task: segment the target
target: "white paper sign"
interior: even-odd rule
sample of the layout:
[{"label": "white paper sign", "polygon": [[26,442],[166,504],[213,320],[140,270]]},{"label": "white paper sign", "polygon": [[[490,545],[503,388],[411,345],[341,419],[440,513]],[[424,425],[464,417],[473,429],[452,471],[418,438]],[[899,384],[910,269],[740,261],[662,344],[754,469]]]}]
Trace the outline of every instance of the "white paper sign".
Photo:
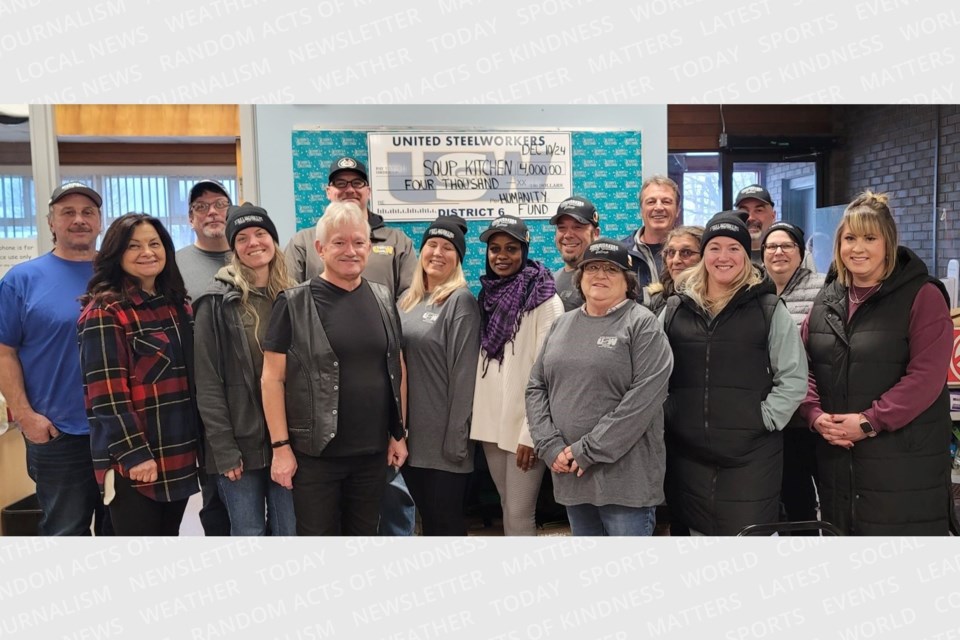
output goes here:
[{"label": "white paper sign", "polygon": [[37,257],[38,253],[38,246],[36,238],[27,238],[23,239],[0,239],[0,278],[2,278],[10,268],[17,264]]},{"label": "white paper sign", "polygon": [[439,215],[459,215],[465,219],[497,217],[506,214],[529,218],[549,218],[556,211],[557,205],[571,194],[571,153],[569,132],[517,131],[475,132],[441,132],[404,131],[368,134],[372,210],[389,221],[432,220]]}]

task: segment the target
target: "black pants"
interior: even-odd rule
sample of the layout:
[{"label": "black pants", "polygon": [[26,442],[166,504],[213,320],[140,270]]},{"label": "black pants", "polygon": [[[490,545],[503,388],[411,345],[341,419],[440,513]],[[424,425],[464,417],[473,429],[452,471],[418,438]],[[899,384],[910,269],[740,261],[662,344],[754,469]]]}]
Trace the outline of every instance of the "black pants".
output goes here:
[{"label": "black pants", "polygon": [[[784,430],[783,467],[783,475],[781,493],[781,500],[787,521],[817,520],[817,500],[815,486],[817,478],[816,451],[816,440],[821,437],[817,434],[801,428],[789,428]],[[815,536],[815,531],[809,534]]]},{"label": "black pants", "polygon": [[161,502],[153,500],[137,491],[130,480],[114,472],[114,484],[116,495],[108,507],[115,536],[178,536],[180,526],[187,504],[187,499],[170,502]]},{"label": "black pants", "polygon": [[295,452],[298,467],[293,479],[293,495],[297,536],[373,536],[377,534],[380,504],[386,485],[385,480],[386,452],[357,456],[331,457],[316,457]]},{"label": "black pants", "polygon": [[467,534],[464,510],[464,498],[469,474],[448,472],[440,470],[405,466],[402,470],[403,475],[417,508],[420,512],[423,536],[463,536]]}]

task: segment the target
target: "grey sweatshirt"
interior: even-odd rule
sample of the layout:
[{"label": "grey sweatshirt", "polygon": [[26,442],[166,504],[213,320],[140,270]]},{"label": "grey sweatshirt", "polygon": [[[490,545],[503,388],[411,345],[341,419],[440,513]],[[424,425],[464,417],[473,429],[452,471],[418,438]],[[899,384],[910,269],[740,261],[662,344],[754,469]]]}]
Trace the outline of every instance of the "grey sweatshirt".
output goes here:
[{"label": "grey sweatshirt", "polygon": [[671,348],[655,316],[639,304],[628,304],[603,317],[591,317],[580,311],[568,312],[556,320],[532,371],[526,394],[527,416],[537,455],[550,466],[566,445],[571,445],[575,461],[586,473],[580,478],[574,473],[553,475],[555,499],[561,504],[621,505],[635,507],[655,506],[663,501],[665,462],[663,408],[673,364]]},{"label": "grey sweatshirt", "polygon": [[214,277],[221,268],[229,263],[232,255],[232,251],[214,252],[203,250],[194,244],[183,248],[176,252],[175,261],[184,281],[188,294],[193,302],[197,300],[213,282]]},{"label": "grey sweatshirt", "polygon": [[415,467],[467,474],[473,470],[472,446],[469,439],[479,347],[480,315],[478,304],[468,288],[460,288],[437,307],[422,301],[407,312],[400,312],[408,383],[408,464]]}]

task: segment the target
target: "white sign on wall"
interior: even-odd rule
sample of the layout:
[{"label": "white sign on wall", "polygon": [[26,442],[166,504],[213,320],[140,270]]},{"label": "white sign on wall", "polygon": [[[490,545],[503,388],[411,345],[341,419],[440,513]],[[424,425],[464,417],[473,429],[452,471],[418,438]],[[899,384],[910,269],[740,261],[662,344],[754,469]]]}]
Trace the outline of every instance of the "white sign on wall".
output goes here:
[{"label": "white sign on wall", "polygon": [[26,238],[22,239],[0,239],[0,278],[2,278],[10,268],[17,264],[37,257],[38,253],[38,244],[36,238]]},{"label": "white sign on wall", "polygon": [[390,221],[433,220],[439,215],[459,215],[466,219],[495,217],[506,214],[529,218],[550,218],[560,202],[572,194],[570,132],[507,131],[485,132],[444,132],[402,131],[370,133],[368,137],[371,209]]}]

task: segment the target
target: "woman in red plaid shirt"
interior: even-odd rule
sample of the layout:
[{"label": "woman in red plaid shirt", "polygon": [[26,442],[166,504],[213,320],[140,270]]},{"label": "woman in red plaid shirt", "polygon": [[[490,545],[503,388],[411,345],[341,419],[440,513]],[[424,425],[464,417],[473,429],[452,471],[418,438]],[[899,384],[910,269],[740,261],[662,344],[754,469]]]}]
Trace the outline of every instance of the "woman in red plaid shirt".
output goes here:
[{"label": "woman in red plaid shirt", "polygon": [[191,311],[182,277],[175,263],[173,241],[159,220],[145,214],[129,213],[116,220],[106,232],[83,303],[85,307],[78,322],[81,362],[94,468],[117,535],[177,535],[188,498],[199,490],[197,476],[198,426],[196,406],[191,391],[193,341]]}]

